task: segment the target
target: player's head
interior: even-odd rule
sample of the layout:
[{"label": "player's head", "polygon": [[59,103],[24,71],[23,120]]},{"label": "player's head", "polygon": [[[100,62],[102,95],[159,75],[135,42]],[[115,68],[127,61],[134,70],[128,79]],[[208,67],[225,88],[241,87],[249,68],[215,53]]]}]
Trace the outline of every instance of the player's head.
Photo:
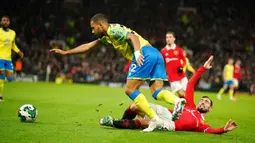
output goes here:
[{"label": "player's head", "polygon": [[197,106],[197,110],[201,113],[206,113],[211,111],[212,109],[213,103],[211,99],[207,96],[203,96],[200,100]]},{"label": "player's head", "polygon": [[233,65],[234,61],[234,59],[233,58],[229,58],[228,60],[228,64]]},{"label": "player's head", "polygon": [[10,18],[6,15],[5,15],[1,17],[1,24],[3,28],[8,28],[10,23]]},{"label": "player's head", "polygon": [[235,63],[235,64],[240,65],[241,65],[241,60],[239,59],[237,59]]},{"label": "player's head", "polygon": [[99,13],[95,15],[91,18],[90,23],[92,29],[92,33],[97,37],[100,38],[104,36],[105,34],[106,36],[107,31],[104,29],[105,25],[108,25],[108,18],[103,14]]},{"label": "player's head", "polygon": [[171,45],[175,43],[175,38],[176,40],[175,35],[175,33],[170,31],[169,30],[166,34],[166,41],[167,45]]}]

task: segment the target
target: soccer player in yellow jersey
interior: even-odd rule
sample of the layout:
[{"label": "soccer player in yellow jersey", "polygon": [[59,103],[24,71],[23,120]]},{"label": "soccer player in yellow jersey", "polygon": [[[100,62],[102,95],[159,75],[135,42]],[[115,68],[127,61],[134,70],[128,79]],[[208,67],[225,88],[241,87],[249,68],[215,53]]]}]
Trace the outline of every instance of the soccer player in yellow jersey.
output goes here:
[{"label": "soccer player in yellow jersey", "polygon": [[23,58],[23,54],[18,48],[15,43],[15,38],[16,34],[15,31],[12,30],[8,28],[10,23],[10,20],[8,16],[2,16],[1,20],[1,24],[2,26],[0,29],[0,102],[3,101],[3,90],[6,77],[9,82],[13,80],[13,66],[11,58],[11,54],[12,50],[19,54],[20,57]]},{"label": "soccer player in yellow jersey", "polygon": [[149,118],[152,118],[148,128],[144,129],[144,132],[149,132],[153,131],[156,127],[162,125],[163,121],[157,116],[155,112],[150,106],[147,100],[143,94],[139,91],[139,87],[146,81],[148,82],[151,90],[152,96],[157,100],[163,100],[168,103],[175,104],[174,113],[172,117],[173,120],[178,119],[182,112],[184,106],[186,102],[185,99],[181,99],[172,93],[167,90],[162,89],[164,80],[167,80],[163,58],[158,50],[150,45],[150,43],[134,31],[122,25],[118,24],[109,24],[106,16],[102,14],[97,14],[90,19],[90,25],[92,29],[93,34],[99,38],[89,43],[84,44],[73,49],[65,51],[58,49],[53,49],[49,51],[53,52],[58,53],[63,55],[79,53],[87,51],[102,44],[110,44],[126,58],[133,61],[132,62],[128,73],[125,92],[134,102],[140,110],[144,111]]},{"label": "soccer player in yellow jersey", "polygon": [[[195,70],[192,66],[188,58],[187,57],[186,50],[184,50],[184,55],[186,60],[186,64],[183,69],[184,72],[186,73],[187,70],[192,73],[196,72],[195,71]],[[182,63],[183,65],[183,60]]]},{"label": "soccer player in yellow jersey", "polygon": [[192,73],[196,72],[195,71],[195,70],[192,66],[188,58],[186,56],[185,60],[186,58],[186,64],[183,69],[184,72],[186,73],[187,70]]},{"label": "soccer player in yellow jersey", "polygon": [[234,92],[234,83],[233,78],[234,80],[233,76],[234,72],[234,67],[233,65],[234,61],[231,57],[230,59],[229,57],[228,62],[224,67],[223,73],[223,77],[224,83],[223,87],[222,87],[217,95],[217,97],[220,101],[221,100],[221,96],[228,87],[229,87],[229,99],[232,101],[236,100],[235,99],[233,96]]}]

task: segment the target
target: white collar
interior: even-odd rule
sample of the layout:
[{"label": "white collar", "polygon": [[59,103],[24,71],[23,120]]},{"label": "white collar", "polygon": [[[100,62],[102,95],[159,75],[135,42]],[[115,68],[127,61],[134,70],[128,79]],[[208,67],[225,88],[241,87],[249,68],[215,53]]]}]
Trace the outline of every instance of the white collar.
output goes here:
[{"label": "white collar", "polygon": [[176,45],[174,43],[171,47],[167,45],[166,46],[167,51],[168,50],[172,49],[172,50],[176,49]]}]

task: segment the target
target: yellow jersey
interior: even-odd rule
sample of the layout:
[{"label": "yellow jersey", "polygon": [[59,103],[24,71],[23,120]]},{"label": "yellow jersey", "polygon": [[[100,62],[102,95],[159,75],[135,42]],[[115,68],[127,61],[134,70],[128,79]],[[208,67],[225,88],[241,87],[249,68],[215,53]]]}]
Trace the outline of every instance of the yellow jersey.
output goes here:
[{"label": "yellow jersey", "polygon": [[17,54],[20,51],[16,45],[15,42],[16,32],[10,29],[9,28],[7,32],[5,31],[1,28],[0,29],[0,59],[4,60],[8,60],[11,61],[11,54],[13,49]]},{"label": "yellow jersey", "polygon": [[224,67],[223,73],[224,75],[225,80],[233,80],[234,66],[229,64],[226,64]]},{"label": "yellow jersey", "polygon": [[186,56],[185,60],[186,58],[186,64],[183,69],[184,72],[186,72],[186,70],[187,70],[193,73],[195,72],[195,70],[191,65],[189,60]]},{"label": "yellow jersey", "polygon": [[150,45],[150,43],[134,31],[132,30],[131,29],[119,24],[110,24],[107,31],[107,36],[104,36],[98,40],[103,44],[112,44],[116,50],[120,52],[123,56],[129,60],[133,60],[132,59],[134,55],[134,49],[133,45],[131,41],[127,39],[128,34],[131,33],[136,35],[139,37],[140,47],[141,49],[143,46]]}]

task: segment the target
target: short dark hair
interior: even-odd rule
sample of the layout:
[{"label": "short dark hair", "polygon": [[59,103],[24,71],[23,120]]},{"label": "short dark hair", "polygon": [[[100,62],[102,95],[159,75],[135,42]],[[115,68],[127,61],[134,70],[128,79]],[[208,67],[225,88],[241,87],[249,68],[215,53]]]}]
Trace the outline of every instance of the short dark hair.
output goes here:
[{"label": "short dark hair", "polygon": [[174,38],[175,37],[176,39],[176,36],[174,32],[173,31],[169,31],[165,34],[172,34]]},{"label": "short dark hair", "polygon": [[106,17],[107,16],[101,13],[99,13],[95,15],[91,18],[91,21],[98,22],[104,22],[108,23],[108,18]]},{"label": "short dark hair", "polygon": [[213,101],[207,96],[203,96],[200,98],[205,98],[209,99],[211,103],[210,104],[211,108],[213,105]]},{"label": "short dark hair", "polygon": [[4,15],[0,18],[2,19],[3,18],[8,18],[10,21],[10,17],[8,15]]}]

